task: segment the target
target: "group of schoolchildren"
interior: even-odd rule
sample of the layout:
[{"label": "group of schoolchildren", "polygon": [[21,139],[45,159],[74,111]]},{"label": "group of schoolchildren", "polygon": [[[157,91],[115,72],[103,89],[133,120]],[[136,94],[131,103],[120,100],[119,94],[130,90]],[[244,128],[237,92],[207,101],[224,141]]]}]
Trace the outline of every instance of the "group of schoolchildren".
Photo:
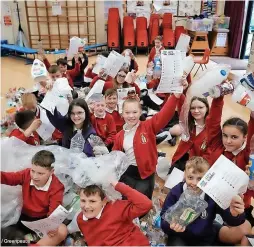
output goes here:
[{"label": "group of schoolchildren", "polygon": [[[123,55],[130,57],[129,67],[121,68],[115,78],[103,75],[103,71],[97,75],[92,72],[93,66],[84,73],[84,69],[89,62],[84,54],[84,61],[76,55],[73,60],[73,65],[68,69],[67,59],[59,59],[56,65],[50,65],[45,56],[42,57],[51,78],[51,83],[41,83],[47,90],[51,89],[54,82],[57,78],[66,77],[71,87],[75,84],[76,78],[90,78],[89,86],[93,87],[98,80],[104,80],[105,84],[101,94],[97,94],[89,104],[84,100],[79,98],[70,99],[69,109],[66,116],[62,116],[56,108],[53,113],[46,110],[47,117],[55,129],[52,135],[53,142],[66,148],[71,148],[72,138],[80,131],[84,139],[83,151],[89,158],[98,155],[89,140],[90,135],[97,135],[105,143],[105,154],[115,149],[124,152],[127,157],[128,167],[118,182],[111,181],[112,186],[123,195],[124,199],[113,202],[108,201],[100,185],[92,185],[80,189],[80,202],[81,212],[77,218],[77,229],[71,229],[64,224],[39,240],[36,245],[54,246],[60,244],[71,232],[80,231],[83,235],[88,246],[127,246],[131,245],[142,246],[149,246],[149,240],[133,222],[135,218],[145,216],[152,208],[152,196],[155,184],[155,175],[158,158],[157,146],[160,133],[166,132],[173,137],[181,135],[181,129],[176,121],[183,105],[185,98],[184,94],[169,94],[159,95],[164,101],[158,113],[150,117],[144,117],[142,109],[144,102],[139,87],[134,81],[130,83],[125,81],[127,73],[134,70],[138,72],[138,66],[134,56],[130,50],[124,50]],[[222,154],[235,163],[238,167],[247,172],[250,152],[250,144],[254,131],[254,115],[252,111],[248,124],[240,118],[230,118],[221,125],[221,121],[223,106],[223,97],[214,98],[210,107],[206,98],[192,97],[188,117],[188,126],[190,137],[188,141],[180,140],[178,147],[172,158],[172,165],[168,173],[175,167],[184,171],[184,181],[175,186],[166,197],[160,216],[178,201],[181,195],[187,188],[192,190],[208,203],[208,208],[192,223],[186,227],[180,225],[174,222],[170,224],[162,218],[161,223],[161,228],[168,236],[167,245],[181,246],[198,245],[212,245],[220,242],[226,244],[237,244],[245,240],[245,236],[251,233],[251,228],[253,224],[251,200],[253,193],[249,191],[233,198],[228,209],[223,210],[207,195],[200,190],[197,185],[207,171]],[[16,172],[1,172],[1,183],[13,186],[22,185],[23,206],[20,218],[17,224],[1,230],[7,238],[18,228],[25,234],[31,231],[23,225],[20,221],[33,221],[48,217],[62,202],[64,194],[64,187],[54,174],[54,169],[52,165],[55,161],[54,155],[49,151],[42,150],[34,155],[31,162],[31,168]],[[30,145],[40,145],[41,139],[36,131],[41,124],[40,115],[41,108],[34,94],[26,92],[21,99],[23,108],[16,113],[15,120],[17,128],[11,132],[10,136],[14,136]],[[119,114],[117,89],[135,87],[136,93],[135,97],[127,97]],[[157,37],[149,57],[148,66],[153,66],[154,59],[159,56],[162,49],[161,37]],[[159,78],[153,78],[146,84],[149,89],[158,87]],[[220,214],[224,221],[223,226],[215,221],[216,214]],[[185,92],[190,82],[183,78],[182,83]]]}]

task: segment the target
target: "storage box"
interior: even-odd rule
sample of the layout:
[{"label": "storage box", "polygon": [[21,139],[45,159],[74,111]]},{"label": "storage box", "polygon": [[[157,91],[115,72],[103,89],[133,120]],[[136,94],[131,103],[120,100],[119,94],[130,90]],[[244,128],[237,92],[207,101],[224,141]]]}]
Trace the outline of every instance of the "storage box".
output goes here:
[{"label": "storage box", "polygon": [[217,29],[229,29],[230,17],[213,17],[214,22],[213,27]]},{"label": "storage box", "polygon": [[213,17],[213,27],[216,28],[221,28],[228,29],[229,27],[230,17]]},{"label": "storage box", "polygon": [[197,20],[192,19],[188,19],[186,25],[187,30],[192,31],[196,31],[203,32],[212,31],[213,25],[213,19],[203,18],[205,19],[195,19]]}]

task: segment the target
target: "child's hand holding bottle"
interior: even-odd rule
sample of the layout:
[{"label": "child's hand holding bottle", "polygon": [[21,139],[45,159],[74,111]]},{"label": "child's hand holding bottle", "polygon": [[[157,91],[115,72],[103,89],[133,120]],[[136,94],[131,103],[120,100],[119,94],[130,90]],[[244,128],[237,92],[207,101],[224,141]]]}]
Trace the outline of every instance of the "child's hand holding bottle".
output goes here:
[{"label": "child's hand holding bottle", "polygon": [[170,225],[170,229],[171,229],[176,232],[184,232],[186,228],[186,227],[179,225],[181,224],[175,223],[171,223]]}]

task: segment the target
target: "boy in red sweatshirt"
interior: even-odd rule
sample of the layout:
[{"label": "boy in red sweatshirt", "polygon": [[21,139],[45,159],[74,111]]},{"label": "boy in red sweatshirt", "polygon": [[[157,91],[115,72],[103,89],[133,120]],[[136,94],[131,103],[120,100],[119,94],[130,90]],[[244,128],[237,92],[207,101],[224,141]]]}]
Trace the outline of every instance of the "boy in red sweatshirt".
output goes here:
[{"label": "boy in red sweatshirt", "polygon": [[93,114],[91,114],[91,122],[95,130],[99,137],[101,137],[106,146],[111,149],[114,143],[115,138],[116,134],[116,126],[113,118],[110,114],[106,112],[106,105],[105,100],[102,94],[93,94],[92,97],[94,102],[93,105]]},{"label": "boy in red sweatshirt", "polygon": [[113,89],[110,89],[106,90],[105,95],[106,108],[106,112],[110,114],[113,118],[116,126],[116,129],[117,133],[123,129],[124,121],[123,117],[119,113],[117,104],[118,100],[117,90],[112,88]]},{"label": "boy in red sweatshirt", "polygon": [[[5,172],[1,171],[1,184],[13,186],[21,185],[22,187],[23,206],[20,218],[18,222],[15,226],[26,234],[32,231],[25,227],[20,221],[34,221],[48,217],[58,206],[62,204],[64,189],[63,185],[54,174],[54,170],[52,164],[56,161],[53,153],[45,150],[41,150],[34,155],[32,159],[32,164],[31,168],[25,169],[18,172]],[[55,246],[63,241],[66,233],[64,225],[60,225],[59,228],[48,232],[48,236],[41,239],[38,243],[39,245]]]},{"label": "boy in red sweatshirt", "polygon": [[80,200],[81,212],[77,217],[77,223],[78,227],[74,227],[68,226],[69,233],[75,232],[80,230],[84,236],[88,246],[149,246],[149,242],[137,226],[133,223],[133,219],[141,216],[147,213],[152,207],[152,202],[148,198],[137,191],[122,183],[118,182],[113,182],[112,184],[115,188],[118,191],[125,196],[128,200],[118,200],[115,202],[108,202],[104,193],[100,187],[96,185],[90,185],[80,191]]},{"label": "boy in red sweatshirt", "polygon": [[[38,103],[36,97],[33,93],[24,93],[21,97],[22,107],[20,110],[20,111],[29,110],[33,111],[35,114],[36,119],[40,119],[41,111],[43,110]],[[62,133],[58,130],[56,128],[52,134],[52,141],[56,141],[57,143],[61,143],[62,137]]]},{"label": "boy in red sweatshirt", "polygon": [[40,139],[38,133],[35,131],[40,127],[41,123],[41,120],[36,118],[34,112],[29,110],[24,110],[26,111],[17,112],[15,116],[15,123],[19,127],[15,129],[10,133],[9,137],[13,137],[13,136],[25,142],[30,145],[37,146],[35,145],[40,145]]},{"label": "boy in red sweatshirt", "polygon": [[[73,89],[73,80],[74,80],[76,76],[78,76],[80,72],[79,55],[77,54],[76,53],[74,57],[75,61],[75,65],[74,69],[70,70],[67,70],[67,65],[68,63],[66,59],[61,58],[57,60],[57,66],[58,66],[61,77],[64,77],[68,79],[69,84]],[[51,65],[45,55],[44,52],[40,52],[40,54],[45,65],[49,73],[52,74],[52,71],[50,71]],[[51,77],[53,80],[52,76]]]}]

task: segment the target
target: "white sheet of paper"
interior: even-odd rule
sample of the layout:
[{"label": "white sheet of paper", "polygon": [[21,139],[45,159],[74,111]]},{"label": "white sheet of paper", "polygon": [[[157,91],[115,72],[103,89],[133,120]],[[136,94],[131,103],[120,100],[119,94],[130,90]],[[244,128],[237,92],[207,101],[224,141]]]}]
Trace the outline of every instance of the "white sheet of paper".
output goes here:
[{"label": "white sheet of paper", "polygon": [[122,113],[122,107],[123,103],[127,97],[128,96],[128,92],[131,91],[135,91],[136,93],[135,87],[129,87],[131,88],[127,88],[117,89],[118,99],[118,107],[119,113]]},{"label": "white sheet of paper", "polygon": [[254,238],[251,238],[247,237],[248,240],[253,247],[254,245]]},{"label": "white sheet of paper", "polygon": [[204,191],[208,195],[223,209],[227,209],[230,205],[232,199],[235,195],[245,193],[249,182],[249,178],[247,174],[231,161],[223,155],[221,155],[214,164],[207,172],[203,177],[198,184],[198,187]]},{"label": "white sheet of paper", "polygon": [[171,173],[168,177],[164,185],[166,187],[170,189],[171,189],[179,183],[183,181],[184,177],[184,172],[175,167]]},{"label": "white sheet of paper", "polygon": [[148,95],[149,95],[151,100],[158,105],[161,105],[163,103],[163,99],[162,101],[156,94],[155,95],[152,89],[150,90],[148,90]]},{"label": "white sheet of paper", "polygon": [[111,51],[104,64],[103,67],[105,70],[107,74],[113,78],[115,77],[120,69],[123,65],[126,60],[125,60],[124,56],[123,56],[115,51]]},{"label": "white sheet of paper", "polygon": [[67,79],[68,78],[61,78],[57,79],[54,83],[54,87],[53,85],[52,91],[55,92],[60,95],[66,97],[71,94],[72,88],[71,88]]},{"label": "white sheet of paper", "polygon": [[175,48],[175,50],[179,50],[184,52],[187,53],[190,41],[190,36],[182,33],[180,36],[180,37]]},{"label": "white sheet of paper", "polygon": [[67,54],[68,59],[72,59],[73,58],[75,54],[77,54],[80,47],[84,47],[87,42],[86,39],[82,39],[78,37],[75,36],[70,39],[70,41],[69,46]]},{"label": "white sheet of paper", "polygon": [[102,93],[105,82],[106,81],[101,80],[97,80],[93,87],[92,88],[89,92],[88,95],[87,95],[85,100],[87,101],[93,94],[98,93]]},{"label": "white sheet of paper", "polygon": [[55,1],[53,2],[52,3],[52,14],[53,16],[62,15],[62,9],[60,3],[61,2]]},{"label": "white sheet of paper", "polygon": [[64,117],[68,111],[69,103],[67,97],[72,94],[71,93],[72,88],[70,87],[67,79],[65,78],[59,78],[54,82],[53,87],[50,91],[47,92],[43,100],[40,105],[44,108],[48,110],[52,113],[54,112],[55,107],[57,107],[57,109]]},{"label": "white sheet of paper", "polygon": [[49,111],[53,114],[54,110],[56,106],[55,99],[56,96],[50,91],[46,93],[43,99],[43,100],[40,105],[44,108]]},{"label": "white sheet of paper", "polygon": [[156,92],[159,93],[182,93],[183,89],[181,85],[181,81],[183,74],[183,66],[181,52],[177,50],[162,50],[161,52],[162,68],[161,78]]},{"label": "white sheet of paper", "polygon": [[226,42],[228,33],[217,33],[216,44],[217,47],[224,47],[226,46]]},{"label": "white sheet of paper", "polygon": [[101,55],[98,55],[96,60],[96,64],[93,69],[92,72],[96,74],[99,74],[100,70],[103,68],[103,64],[104,65],[107,58]]},{"label": "white sheet of paper", "polygon": [[21,221],[24,225],[35,232],[41,238],[48,235],[47,234],[47,233],[52,230],[56,230],[62,222],[66,219],[68,215],[71,211],[72,209],[69,211],[66,210],[63,206],[59,205],[51,215],[47,218],[31,222],[23,221]]},{"label": "white sheet of paper", "polygon": [[46,141],[51,138],[53,133],[55,129],[55,128],[50,122],[46,114],[46,111],[44,109],[40,108],[40,119],[42,123],[41,125],[36,131],[43,140]]}]

